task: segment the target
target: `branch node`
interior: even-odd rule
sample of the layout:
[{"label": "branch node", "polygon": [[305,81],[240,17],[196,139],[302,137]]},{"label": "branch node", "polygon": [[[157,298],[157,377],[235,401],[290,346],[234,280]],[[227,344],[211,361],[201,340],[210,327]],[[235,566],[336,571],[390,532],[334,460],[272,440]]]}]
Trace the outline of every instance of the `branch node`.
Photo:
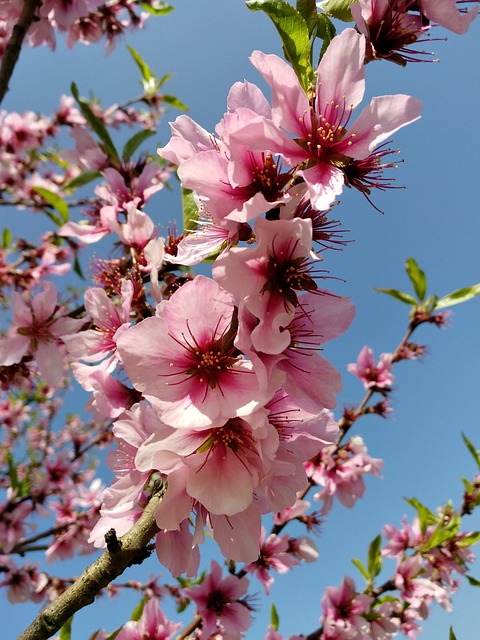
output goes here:
[{"label": "branch node", "polygon": [[120,552],[122,547],[122,542],[117,537],[115,529],[111,528],[106,532],[104,537],[108,551],[112,554],[116,554]]}]

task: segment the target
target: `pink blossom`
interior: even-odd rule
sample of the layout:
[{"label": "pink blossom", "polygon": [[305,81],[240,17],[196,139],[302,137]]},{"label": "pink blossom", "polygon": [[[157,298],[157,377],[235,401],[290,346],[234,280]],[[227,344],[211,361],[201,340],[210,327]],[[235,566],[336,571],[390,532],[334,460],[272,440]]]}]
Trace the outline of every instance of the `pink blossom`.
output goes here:
[{"label": "pink blossom", "polygon": [[152,238],[143,249],[143,257],[146,263],[146,264],[140,267],[143,272],[150,274],[150,292],[152,296],[157,303],[161,301],[163,298],[162,290],[158,278],[158,274],[166,256],[165,251],[165,241],[161,238]]},{"label": "pink blossom", "polygon": [[117,234],[119,238],[124,245],[138,249],[143,249],[152,238],[154,230],[154,224],[151,218],[145,213],[137,208],[137,201],[134,200],[122,206],[125,213],[126,221],[122,223],[118,222],[118,204],[103,206],[100,212],[102,223],[112,231]]},{"label": "pink blossom", "polygon": [[421,545],[426,539],[421,531],[418,518],[414,519],[411,527],[405,517],[402,521],[402,529],[397,529],[392,525],[388,524],[383,527],[382,532],[383,536],[389,541],[382,550],[382,556],[402,558],[408,549]]},{"label": "pink blossom", "polygon": [[197,228],[194,230],[186,230],[184,236],[178,244],[177,254],[174,257],[167,254],[166,259],[169,263],[191,266],[195,265],[221,249],[225,250],[229,248],[238,241],[239,231],[240,227],[239,223],[229,220],[225,220],[222,224],[218,224],[208,219],[200,218],[197,223]]},{"label": "pink blossom", "polygon": [[122,280],[122,288],[121,305],[115,305],[101,288],[95,287],[88,288],[84,296],[86,310],[94,324],[95,328],[82,331],[70,336],[64,336],[62,340],[66,343],[70,357],[92,363],[102,361],[102,370],[109,372],[113,371],[117,362],[116,347],[116,341],[123,332],[127,330],[130,325],[130,315],[133,292],[134,294],[132,281]]},{"label": "pink blossom", "polygon": [[65,151],[63,155],[66,161],[72,164],[80,163],[85,169],[92,170],[101,170],[108,166],[108,159],[106,155],[102,150],[97,142],[94,140],[85,127],[78,126],[74,126],[70,132],[71,137],[75,140],[76,146],[76,150]]},{"label": "pink blossom", "polygon": [[[141,516],[147,500],[124,502],[117,502],[117,496],[112,496],[110,489],[107,489],[103,496],[104,504],[100,510],[100,518],[89,532],[88,543],[92,544],[97,548],[105,547],[105,534],[112,528],[116,530],[117,537],[120,537],[129,531],[135,523]],[[111,505],[107,507],[107,503]]]},{"label": "pink blossom", "polygon": [[428,31],[429,27],[424,25],[420,15],[407,12],[410,5],[414,4],[407,2],[401,3],[388,0],[359,0],[349,5],[358,30],[366,37],[366,61],[377,59],[385,59],[404,66],[409,62],[419,61],[418,55],[425,55],[425,53],[409,49],[408,46],[421,40],[422,36]]},{"label": "pink blossom", "polygon": [[361,615],[369,612],[373,597],[357,592],[353,579],[345,576],[340,587],[327,587],[321,601],[321,605],[324,613],[321,619],[323,626],[323,639],[328,640],[360,640],[368,629],[368,621]]},{"label": "pink blossom", "polygon": [[286,508],[276,513],[273,521],[275,525],[283,525],[292,520],[300,517],[304,515],[308,508],[310,508],[311,504],[309,501],[297,499],[294,505]]},{"label": "pink blossom", "polygon": [[110,167],[103,170],[102,174],[106,181],[106,184],[97,186],[95,192],[98,196],[110,204],[115,200],[118,204],[120,210],[127,204],[134,201],[139,205],[142,206],[147,202],[153,194],[162,189],[167,176],[164,169],[154,162],[150,162],[146,164],[141,164],[138,168],[128,165],[122,168],[122,173]]},{"label": "pink blossom", "polygon": [[289,554],[289,546],[288,535],[279,536],[273,533],[266,537],[266,531],[262,526],[262,531],[260,553],[258,560],[245,566],[246,571],[253,574],[254,573],[264,588],[267,595],[270,593],[270,588],[275,580],[269,571],[274,570],[280,573],[286,573],[294,566],[298,564],[298,560],[293,556]]},{"label": "pink blossom", "polygon": [[66,4],[57,0],[47,0],[41,5],[40,14],[43,17],[47,17],[54,26],[63,30],[67,29],[78,19],[86,16],[91,13],[95,13],[98,8],[102,3],[102,0],[74,0],[73,2]]},{"label": "pink blossom", "polygon": [[288,552],[300,561],[313,562],[317,560],[320,554],[313,540],[306,536],[300,536],[302,537],[289,538]]},{"label": "pink blossom", "polygon": [[[308,168],[302,168],[297,175],[302,175],[307,185],[313,206],[320,210],[325,210],[342,190],[344,182],[343,168],[352,160],[364,159],[381,143],[402,127],[418,119],[421,105],[419,101],[405,95],[375,97],[353,124],[348,127],[353,110],[363,98],[365,83],[364,74],[365,38],[353,29],[346,29],[332,40],[318,67],[316,90],[313,97],[309,98],[301,86],[292,68],[275,55],[266,55],[256,50],[252,55],[251,61],[272,88],[272,121],[259,116],[237,131],[234,137],[255,151],[269,150],[282,155],[287,163],[293,166],[306,162]],[[290,138],[283,130],[291,132],[295,139]]]},{"label": "pink blossom", "polygon": [[[26,527],[34,528],[34,526],[25,522],[26,518],[32,514],[34,510],[31,504],[24,502],[16,505],[10,501],[0,506],[0,546],[3,553],[10,553],[17,543],[21,541],[26,536]],[[11,490],[9,493],[11,498]]]},{"label": "pink blossom", "polygon": [[178,173],[183,186],[195,191],[201,206],[202,213],[212,219],[214,223],[222,225],[225,217],[238,222],[246,222],[260,213],[271,209],[284,199],[283,188],[291,177],[289,173],[280,174],[278,164],[270,153],[259,152],[255,153],[242,143],[230,145],[234,133],[259,115],[269,118],[271,110],[260,89],[250,82],[233,84],[227,99],[228,111],[216,128],[219,138],[209,134],[186,116],[180,116],[172,125],[172,138],[168,145],[159,151],[161,156],[179,164]]},{"label": "pink blossom", "polygon": [[142,402],[134,405],[130,410],[124,412],[120,418],[113,424],[113,432],[117,446],[116,451],[110,451],[107,457],[107,464],[115,473],[117,478],[110,488],[110,494],[117,504],[130,501],[134,502],[139,499],[144,486],[151,473],[152,469],[139,470],[135,464],[135,458],[139,449],[150,436],[155,433],[159,426],[159,421],[152,409],[146,403]]},{"label": "pink blossom", "polygon": [[125,624],[116,637],[119,640],[143,640],[147,638],[150,640],[170,640],[182,626],[182,623],[174,623],[168,620],[159,607],[159,599],[154,597],[147,600],[141,616],[138,621],[131,620]]},{"label": "pink blossom", "polygon": [[390,389],[394,381],[394,377],[391,372],[392,366],[392,354],[381,354],[380,360],[376,365],[373,355],[372,349],[365,345],[360,352],[356,363],[348,364],[347,370],[358,377],[363,383],[366,389],[374,388],[383,389]]},{"label": "pink blossom", "polygon": [[5,556],[3,556],[0,563],[6,574],[4,573],[0,582],[0,588],[7,587],[7,599],[12,604],[31,600],[35,602],[40,602],[44,596],[43,592],[48,583],[48,578],[46,574],[38,571],[38,566],[27,562],[19,568]]},{"label": "pink blossom", "polygon": [[360,436],[354,436],[348,443],[338,450],[332,447],[327,448],[320,452],[318,464],[310,462],[306,464],[307,472],[321,486],[325,487],[315,495],[315,500],[323,500],[322,515],[328,514],[332,506],[335,495],[345,507],[349,508],[353,507],[357,499],[364,495],[365,485],[363,477],[365,474],[380,475],[383,464],[382,460],[373,458],[368,455],[366,446]]},{"label": "pink blossom", "polygon": [[269,411],[269,421],[276,429],[279,439],[279,445],[272,464],[272,468],[267,482],[262,482],[256,493],[257,500],[264,512],[272,511],[276,512],[295,503],[298,492],[304,489],[308,482],[304,465],[305,461],[317,455],[320,451],[333,442],[338,432],[338,427],[325,410],[318,413],[301,408],[288,394],[280,390],[266,406]]},{"label": "pink blossom", "polygon": [[182,521],[178,530],[163,530],[156,534],[156,538],[155,545],[157,556],[162,565],[168,569],[174,577],[178,577],[184,574],[188,577],[193,577],[197,575],[200,559],[200,554],[197,542],[194,535],[190,530],[188,524],[188,520]]},{"label": "pink blossom", "polygon": [[157,308],[157,315],[146,319],[126,331],[118,340],[117,344],[124,368],[136,388],[149,398],[153,404],[161,413],[162,421],[177,427],[207,427],[216,421],[246,415],[267,399],[266,393],[259,390],[256,376],[250,363],[234,352],[232,324],[234,305],[231,295],[213,281],[203,276],[197,276],[194,280],[185,284],[173,294],[169,300],[161,303]]},{"label": "pink blossom", "polygon": [[397,618],[393,615],[395,612],[394,604],[391,602],[385,602],[374,609],[374,617],[371,613],[369,621],[370,628],[366,637],[371,638],[374,640],[387,640],[397,635],[399,631],[400,624]]},{"label": "pink blossom", "polygon": [[437,601],[446,611],[451,611],[451,603],[449,595],[446,589],[436,582],[422,576],[422,556],[416,555],[407,558],[397,565],[395,576],[393,580],[403,599],[407,601],[410,605],[418,610],[422,618],[428,617],[428,606],[432,600]]},{"label": "pink blossom", "polygon": [[130,407],[135,401],[138,401],[138,393],[125,385],[104,370],[103,363],[93,366],[77,362],[73,362],[71,365],[73,375],[82,388],[92,394],[86,404],[86,410],[92,412],[94,416],[101,420],[108,419],[116,419],[124,412],[126,407]]},{"label": "pink blossom", "polygon": [[222,570],[216,561],[212,560],[210,571],[201,585],[184,589],[184,593],[195,602],[199,614],[202,618],[202,624],[201,639],[208,640],[212,635],[220,634],[223,640],[239,640],[251,624],[251,608],[245,597],[248,587],[248,579],[229,575],[222,580]]},{"label": "pink blossom", "polygon": [[294,317],[288,326],[291,340],[290,344],[283,353],[283,358],[277,362],[277,367],[287,375],[282,388],[300,403],[305,401],[318,410],[325,408],[333,408],[336,404],[336,396],[341,390],[341,375],[318,351],[324,344],[340,335],[347,330],[353,320],[355,309],[353,304],[348,299],[335,296],[326,292],[305,293],[299,299],[299,304],[296,309]]},{"label": "pink blossom", "polygon": [[43,291],[35,296],[30,301],[17,292],[13,292],[13,318],[14,322],[10,329],[8,337],[3,338],[0,343],[0,365],[7,366],[20,363],[25,356],[34,355],[41,374],[50,386],[56,386],[62,377],[64,360],[61,348],[61,341],[64,336],[78,330],[86,320],[63,317],[55,317],[59,309],[57,292],[53,283],[45,282],[43,286]]},{"label": "pink blossom", "polygon": [[467,31],[471,23],[475,18],[478,12],[478,7],[474,7],[471,11],[467,12],[458,9],[456,0],[420,0],[420,10],[428,19],[458,34],[462,34]]},{"label": "pink blossom", "polygon": [[212,269],[214,279],[235,296],[235,301],[239,307],[245,306],[250,313],[258,319],[258,325],[252,330],[250,338],[252,345],[257,351],[269,354],[278,354],[285,350],[291,342],[291,337],[287,327],[293,318],[298,301],[297,292],[314,290],[318,288],[310,273],[310,260],[312,249],[312,229],[310,220],[293,219],[269,221],[263,218],[257,218],[255,225],[257,244],[256,248],[236,247],[218,257]]},{"label": "pink blossom", "polygon": [[265,411],[257,411],[244,418],[232,418],[223,424],[214,424],[209,428],[198,430],[193,424],[191,428],[175,429],[167,426],[157,427],[156,431],[139,449],[135,463],[139,470],[155,469],[166,474],[185,466],[184,476],[186,493],[205,507],[210,513],[230,516],[243,511],[249,506],[254,497],[254,491],[270,470],[270,466],[278,446],[278,435],[273,426],[269,424]]}]

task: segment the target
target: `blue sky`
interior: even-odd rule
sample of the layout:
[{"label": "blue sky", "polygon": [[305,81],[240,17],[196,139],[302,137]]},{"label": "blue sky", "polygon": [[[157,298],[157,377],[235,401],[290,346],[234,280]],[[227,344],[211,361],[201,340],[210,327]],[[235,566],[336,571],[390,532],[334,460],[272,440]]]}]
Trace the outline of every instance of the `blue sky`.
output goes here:
[{"label": "blue sky", "polygon": [[[364,394],[360,384],[346,372],[346,364],[355,361],[362,346],[368,343],[377,353],[393,351],[405,332],[408,307],[372,291],[372,287],[409,289],[403,266],[405,259],[413,255],[427,274],[430,293],[443,294],[480,281],[480,215],[478,194],[480,133],[478,124],[480,39],[478,19],[463,38],[437,29],[438,38],[449,37],[429,44],[442,62],[410,65],[404,69],[384,62],[367,65],[367,100],[376,95],[406,92],[424,101],[423,118],[394,136],[405,162],[396,171],[397,184],[408,188],[374,195],[375,202],[385,213],[381,216],[359,193],[345,192],[336,211],[353,241],[341,252],[327,252],[324,266],[345,283],[331,281],[335,292],[351,297],[358,311],[352,330],[326,348],[325,354],[344,374],[344,389],[337,408],[358,402]],[[279,577],[247,637],[262,638],[269,618],[270,601],[274,601],[280,613],[280,631],[285,634],[309,632],[318,626],[320,596],[327,585],[337,585],[347,572],[361,584],[350,557],[366,558],[368,545],[386,522],[399,526],[403,515],[414,516],[402,498],[416,496],[433,509],[451,498],[457,505],[462,491],[461,476],[471,477],[476,469],[460,438],[461,430],[480,448],[480,431],[478,418],[480,298],[454,308],[451,326],[444,330],[422,326],[415,338],[429,349],[422,362],[403,362],[395,369],[394,416],[386,421],[370,418],[359,421],[355,431],[364,437],[371,455],[385,460],[384,477],[368,481],[366,496],[351,511],[337,505],[330,514],[318,542],[320,561]],[[149,20],[144,30],[118,43],[116,50],[106,57],[100,44],[69,50],[60,41],[56,53],[41,49],[23,51],[3,107],[10,110],[52,112],[73,80],[85,96],[90,90],[106,105],[138,93],[138,72],[124,45],[133,45],[157,74],[174,73],[167,88],[190,107],[189,115],[210,131],[223,115],[228,90],[235,81],[246,79],[266,88],[247,58],[254,49],[281,54],[281,47],[275,30],[264,14],[249,12],[240,0],[207,0],[201,3],[179,0],[169,16]],[[446,640],[451,623],[459,640],[478,639],[477,607],[480,603],[480,592],[463,583],[453,603],[454,613],[447,616],[436,606],[424,628],[423,640]],[[94,629],[105,625],[110,631],[127,619],[135,601],[129,597],[86,609],[74,622],[73,640],[84,640]],[[149,212],[156,222],[165,225],[181,211],[177,193],[160,192],[150,203]],[[6,640],[20,633],[34,608],[10,605],[2,598],[3,624]],[[176,118],[177,112],[170,113],[160,127],[158,139],[150,139],[150,151],[169,140],[167,120]],[[137,570],[139,578],[162,570],[154,557]],[[468,523],[472,530],[480,528],[478,514]],[[65,565],[57,570],[67,576],[73,570]],[[480,567],[471,573],[480,579]],[[26,213],[16,212],[19,223]],[[131,570],[127,577],[135,579],[137,574]],[[74,569],[84,567],[85,558]],[[260,593],[260,584],[251,589]]]}]

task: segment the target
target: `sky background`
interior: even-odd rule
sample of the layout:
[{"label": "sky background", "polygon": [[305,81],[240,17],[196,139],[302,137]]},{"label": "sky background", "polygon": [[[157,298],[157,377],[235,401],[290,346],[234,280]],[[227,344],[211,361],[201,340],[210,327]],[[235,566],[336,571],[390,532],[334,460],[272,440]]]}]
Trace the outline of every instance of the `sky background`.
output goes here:
[{"label": "sky background", "polygon": [[[479,148],[480,48],[478,19],[462,38],[439,29],[432,31],[439,40],[428,45],[442,62],[410,65],[404,69],[385,62],[368,65],[366,102],[375,95],[408,93],[424,101],[423,118],[396,134],[394,143],[405,160],[396,171],[397,184],[408,188],[374,195],[375,204],[385,212],[381,215],[357,192],[344,192],[336,212],[352,241],[342,252],[326,252],[323,266],[342,281],[327,282],[336,293],[353,298],[358,314],[349,332],[326,347],[325,354],[344,374],[344,390],[339,398],[337,417],[345,404],[353,405],[363,398],[363,386],[345,370],[366,343],[378,354],[393,351],[406,330],[408,307],[373,291],[372,287],[411,290],[402,265],[412,255],[427,274],[429,293],[441,295],[480,281]],[[419,362],[403,362],[395,368],[394,411],[390,419],[364,418],[354,428],[364,437],[370,454],[385,461],[383,479],[368,479],[366,496],[351,511],[335,504],[317,541],[321,559],[277,578],[268,601],[263,598],[260,585],[252,579],[251,591],[260,593],[263,604],[247,637],[251,639],[263,638],[269,618],[270,602],[274,602],[280,614],[280,630],[284,635],[308,633],[318,627],[321,594],[327,585],[338,585],[346,573],[362,584],[351,557],[366,558],[369,543],[387,522],[399,526],[403,515],[415,515],[403,498],[415,496],[433,510],[450,499],[457,505],[462,496],[461,476],[472,477],[476,468],[459,435],[462,431],[480,448],[480,432],[478,415],[480,298],[455,307],[449,328],[423,327],[413,337],[428,348],[428,355]],[[281,54],[279,37],[265,14],[248,12],[241,0],[206,0],[202,3],[178,0],[171,15],[149,19],[144,30],[119,41],[114,52],[105,57],[102,45],[80,46],[69,51],[60,40],[55,54],[47,49],[24,49],[2,108],[20,112],[31,110],[52,114],[61,96],[74,80],[83,96],[91,91],[105,106],[138,94],[138,71],[126,48],[127,43],[135,48],[158,76],[173,73],[165,91],[176,95],[190,108],[189,115],[209,131],[224,115],[227,91],[234,82],[246,79],[268,90],[248,59],[254,49]],[[480,591],[462,583],[449,616],[436,606],[424,627],[423,640],[446,640],[452,624],[458,640],[477,640]],[[75,616],[72,640],[84,640],[101,625],[111,631],[128,619],[137,599],[131,595],[112,602],[106,598]],[[10,605],[2,595],[0,637],[9,640],[22,631],[37,609],[31,605]],[[162,226],[180,215],[178,193],[162,191],[151,200],[147,212]],[[124,579],[139,579],[163,572],[155,557],[126,574]],[[168,122],[179,114],[171,110],[160,126],[158,137],[147,141],[150,151],[169,140]],[[94,556],[54,567],[60,576],[79,572]],[[8,226],[23,225],[26,212],[3,212]],[[480,528],[480,518],[476,514],[467,525],[473,530]],[[202,567],[208,567],[210,556],[207,552]],[[472,574],[480,579],[480,568],[473,568]],[[81,407],[85,399],[79,392],[77,401]],[[103,470],[107,483],[112,475]]]}]

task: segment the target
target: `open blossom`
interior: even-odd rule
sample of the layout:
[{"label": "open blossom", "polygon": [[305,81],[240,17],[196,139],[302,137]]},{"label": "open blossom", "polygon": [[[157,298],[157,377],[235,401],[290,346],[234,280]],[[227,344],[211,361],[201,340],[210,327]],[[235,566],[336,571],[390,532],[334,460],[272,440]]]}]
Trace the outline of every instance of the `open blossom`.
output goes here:
[{"label": "open blossom", "polygon": [[140,448],[135,461],[137,468],[143,470],[155,469],[165,474],[184,466],[185,490],[190,497],[199,501],[211,513],[230,516],[245,510],[254,498],[254,490],[269,470],[269,458],[273,458],[278,445],[278,435],[273,426],[269,424],[265,411],[258,411],[245,418],[231,418],[223,424],[214,424],[209,428],[197,429],[194,422],[190,428],[157,427],[156,431]]},{"label": "open blossom", "polygon": [[327,514],[331,509],[335,495],[345,507],[349,508],[353,507],[357,499],[364,495],[365,489],[364,474],[380,475],[383,465],[383,461],[369,456],[361,436],[353,436],[348,443],[339,449],[332,447],[327,448],[320,452],[317,465],[310,461],[306,466],[308,475],[312,477],[316,483],[323,487],[314,497],[323,501],[322,515]]},{"label": "open blossom", "polygon": [[350,4],[350,9],[358,30],[366,37],[366,62],[377,59],[385,59],[404,66],[409,62],[422,60],[417,56],[427,53],[409,49],[409,45],[422,40],[430,28],[424,24],[420,15],[407,12],[410,6],[414,4],[411,0],[400,2],[393,2],[389,0],[359,0]]},{"label": "open blossom", "polygon": [[321,605],[324,613],[321,619],[323,626],[322,638],[326,640],[350,640],[364,638],[369,626],[366,618],[362,615],[369,612],[373,597],[357,592],[353,579],[347,576],[343,580],[340,587],[327,587],[321,601]]},{"label": "open blossom", "polygon": [[116,340],[130,325],[130,315],[133,292],[133,284],[129,281],[123,280],[121,305],[115,305],[101,288],[93,287],[88,289],[85,293],[85,308],[96,328],[79,332],[71,336],[64,336],[63,340],[67,345],[69,353],[72,358],[92,363],[102,361],[102,371],[113,371],[117,360],[116,353]]},{"label": "open blossom", "polygon": [[[319,65],[314,96],[310,98],[301,86],[292,68],[277,56],[254,51],[251,61],[272,88],[272,118],[257,117],[238,130],[232,137],[256,151],[268,149],[273,153],[281,155],[290,166],[302,165],[297,174],[302,176],[307,184],[312,205],[324,211],[341,192],[345,181],[343,170],[352,159],[359,160],[366,158],[379,145],[399,129],[419,118],[421,103],[412,97],[401,94],[374,98],[354,122],[349,124],[353,111],[363,98],[365,87],[365,37],[352,29],[346,29],[333,39]],[[293,134],[293,140],[286,132]]]},{"label": "open blossom", "polygon": [[402,598],[410,604],[413,608],[417,609],[422,618],[428,617],[428,606],[432,600],[437,601],[446,611],[451,611],[451,601],[447,589],[437,582],[423,576],[422,558],[418,555],[409,557],[398,563],[395,576],[393,580],[396,588],[400,591]]},{"label": "open blossom", "polygon": [[247,415],[256,407],[269,399],[270,394],[259,389],[257,379],[251,363],[236,353],[233,343],[235,333],[233,329],[234,304],[232,296],[212,280],[198,275],[194,280],[185,284],[172,295],[170,300],[159,303],[156,316],[147,318],[122,334],[117,343],[123,365],[135,388],[143,393],[161,413],[162,421],[176,427],[207,427],[215,421]]},{"label": "open blossom", "polygon": [[254,248],[236,247],[218,257],[212,269],[214,279],[232,294],[241,311],[242,305],[258,319],[258,323],[252,331],[250,336],[253,347],[258,351],[269,354],[278,354],[288,347],[291,341],[289,331],[285,329],[293,319],[297,302],[297,292],[312,290],[316,290],[317,286],[310,273],[310,262],[312,247],[312,230],[311,221],[299,219],[269,221],[264,218],[258,218],[255,223],[255,231],[258,245]]},{"label": "open blossom", "polygon": [[253,574],[254,573],[264,588],[267,595],[270,593],[270,588],[274,581],[271,570],[275,570],[279,573],[285,573],[298,563],[297,559],[289,553],[289,542],[288,535],[279,536],[275,534],[270,534],[267,538],[265,529],[262,526],[262,534],[260,552],[258,560],[246,566],[246,571]]},{"label": "open blossom", "polygon": [[332,295],[327,292],[321,294],[308,292],[302,295],[292,321],[288,326],[291,341],[278,364],[279,369],[285,372],[287,378],[282,388],[299,402],[304,399],[318,408],[333,408],[336,404],[336,396],[341,390],[341,375],[329,361],[317,352],[324,344],[337,337],[347,330],[354,318],[355,308],[350,300]]},{"label": "open blossom", "polygon": [[230,575],[222,580],[222,570],[216,561],[212,560],[210,571],[201,585],[184,589],[184,593],[195,602],[198,612],[202,618],[202,627],[201,636],[202,640],[207,640],[219,633],[222,640],[239,640],[251,624],[251,608],[246,599],[246,594],[248,587],[248,580],[244,577],[240,578]]},{"label": "open blossom", "polygon": [[146,637],[149,640],[169,640],[175,636],[177,632],[181,627],[183,623],[176,623],[169,621],[160,609],[158,598],[149,598],[146,603],[139,621],[128,621],[116,636],[117,640],[144,640]]},{"label": "open blossom", "polygon": [[459,10],[457,0],[420,0],[420,11],[426,18],[439,25],[456,33],[461,34],[465,33],[468,29],[471,23],[475,18],[478,12],[478,7],[474,7],[469,12],[465,11]]},{"label": "open blossom", "polygon": [[[267,150],[256,152],[240,142],[232,142],[235,132],[260,115],[268,119],[271,115],[271,109],[266,99],[259,88],[248,82],[237,82],[232,86],[227,99],[227,112],[216,128],[218,138],[210,134],[185,115],[180,116],[171,124],[172,140],[158,152],[161,156],[179,165],[178,173],[183,186],[195,191],[204,213],[217,224],[223,224],[225,218],[239,222],[246,222],[260,213],[270,210],[285,198],[283,188],[291,178],[290,172],[281,173],[279,165]],[[234,163],[228,159],[234,154]],[[235,153],[231,147],[232,143],[235,147]]]},{"label": "open blossom", "polygon": [[57,291],[53,283],[45,282],[43,286],[43,291],[35,296],[30,300],[17,292],[13,292],[13,323],[7,336],[0,343],[0,365],[7,366],[20,363],[25,356],[34,355],[41,374],[50,386],[55,386],[59,381],[63,372],[64,359],[61,350],[62,340],[64,336],[77,331],[84,324],[85,320],[65,317],[55,317],[59,308]]},{"label": "open blossom", "polygon": [[375,363],[372,349],[365,345],[360,352],[356,363],[352,363],[347,366],[348,371],[359,378],[363,383],[366,389],[374,388],[383,389],[390,389],[394,381],[394,377],[391,371],[392,367],[392,354],[381,354],[379,363]]}]

